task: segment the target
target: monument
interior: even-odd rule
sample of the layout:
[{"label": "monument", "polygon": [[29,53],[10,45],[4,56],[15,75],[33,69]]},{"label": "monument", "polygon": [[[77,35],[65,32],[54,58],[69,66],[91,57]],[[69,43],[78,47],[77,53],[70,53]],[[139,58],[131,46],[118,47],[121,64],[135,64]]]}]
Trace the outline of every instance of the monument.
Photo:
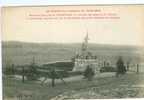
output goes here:
[{"label": "monument", "polygon": [[93,55],[89,50],[88,45],[89,36],[88,38],[88,31],[87,33],[82,44],[81,51],[77,54],[76,55],[74,61],[74,66],[73,71],[79,71],[83,72],[86,68],[88,66],[92,67],[95,72],[98,72],[99,71],[98,64],[97,56]]}]

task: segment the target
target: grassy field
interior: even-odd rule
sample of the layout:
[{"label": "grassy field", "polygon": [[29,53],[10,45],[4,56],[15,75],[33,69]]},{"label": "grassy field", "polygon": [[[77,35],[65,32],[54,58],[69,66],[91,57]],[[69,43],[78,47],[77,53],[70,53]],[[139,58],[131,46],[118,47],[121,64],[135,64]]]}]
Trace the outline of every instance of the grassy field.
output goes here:
[{"label": "grassy field", "polygon": [[[113,77],[97,77],[93,81],[89,82],[83,79],[81,79],[77,81],[69,81],[67,85],[66,85],[62,83],[57,84],[56,87],[52,88],[50,84],[40,85],[40,83],[27,81],[23,84],[21,80],[15,80],[17,79],[11,77],[3,76],[3,84],[4,100],[21,100],[21,98],[23,98],[22,100],[48,100],[53,98],[53,100],[57,100],[57,98],[61,98],[63,100],[63,97],[77,98],[81,98],[83,97],[88,98],[92,97],[97,98],[111,98],[132,97],[144,97],[142,93],[141,95],[137,91],[141,90],[139,88],[135,90],[135,88],[131,87],[133,85],[137,85],[144,78],[143,74],[129,74],[122,77],[117,78]],[[68,44],[46,43],[35,43],[13,42],[2,42],[2,61],[3,67],[8,66],[13,64],[18,65],[23,65],[32,63],[33,57],[35,57],[35,62],[39,65],[49,63],[47,62],[64,61],[71,60],[71,58],[75,56],[76,52],[80,51],[81,49],[81,45],[80,43],[74,44]],[[134,61],[138,61],[138,57],[143,57],[144,59],[144,53],[143,55],[144,48],[141,47],[125,46],[105,45],[95,44],[89,44],[89,50],[95,55],[102,61],[101,57],[106,56],[107,58],[105,59],[115,62],[117,59],[114,57],[120,55],[124,57],[124,61],[130,59]],[[133,91],[133,89],[135,94],[131,94],[131,91]],[[122,88],[123,88],[123,90],[117,91]],[[89,93],[85,92],[87,91],[91,91]],[[129,90],[130,92],[131,95],[129,95]],[[143,82],[139,84],[143,84],[144,82]],[[126,90],[125,89],[128,89],[128,91]],[[124,88],[122,87],[125,86]],[[104,91],[106,90],[107,92]],[[125,94],[122,93],[124,92]]]},{"label": "grassy field", "polygon": [[95,86],[90,87],[86,88],[78,89],[80,90],[75,90],[63,93],[59,95],[52,99],[53,100],[59,100],[72,99],[76,99],[74,98],[79,99],[114,99],[119,98],[117,99],[122,98],[144,98],[144,82],[140,80],[142,79],[140,78],[144,78],[144,76],[143,74],[135,75],[137,74],[133,74],[129,75],[131,74],[123,76],[122,76],[116,79],[117,78],[115,78],[108,80],[104,81],[100,81],[100,84],[95,84]]},{"label": "grassy field", "polygon": [[[35,58],[35,62],[38,64],[45,64],[49,62],[62,61],[69,60],[76,55],[76,52],[79,52],[81,49],[81,43],[69,44],[48,43],[33,43],[17,42],[11,41],[9,42],[2,42],[2,55],[3,67],[13,64],[18,65],[23,65],[32,63],[33,57]],[[144,49],[143,47],[127,46],[106,45],[98,44],[89,44],[89,51],[93,53],[94,56],[95,54],[98,58],[99,59],[104,56],[107,56],[106,60],[113,60],[113,63],[116,59],[115,56],[119,56],[120,55],[124,57],[125,59],[129,59],[135,61],[137,61],[138,57],[140,56],[144,58],[144,54],[143,53]]]},{"label": "grassy field", "polygon": [[56,87],[52,88],[49,82],[49,84],[40,85],[40,83],[27,81],[24,83],[23,84],[20,80],[16,80],[13,78],[9,78],[7,77],[3,78],[3,82],[4,88],[3,87],[4,100],[21,100],[19,99],[17,98],[23,98],[22,100],[64,100],[70,98],[131,98],[138,97],[136,98],[143,97],[144,97],[144,83],[143,78],[144,80],[144,74],[142,74],[130,73],[123,76],[116,78],[115,76],[107,77],[97,77],[92,81],[90,81],[90,82],[84,79],[81,79],[77,81],[66,82],[68,83],[66,85],[62,83],[57,84]]}]

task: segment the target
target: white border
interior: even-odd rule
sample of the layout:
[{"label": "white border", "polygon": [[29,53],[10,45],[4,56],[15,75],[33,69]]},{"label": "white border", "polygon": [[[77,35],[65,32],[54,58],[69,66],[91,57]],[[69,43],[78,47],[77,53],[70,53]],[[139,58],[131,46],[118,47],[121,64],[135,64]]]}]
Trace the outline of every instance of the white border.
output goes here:
[{"label": "white border", "polygon": [[73,5],[88,4],[144,4],[144,0],[1,0],[0,5],[3,6],[22,6],[37,5]]},{"label": "white border", "polygon": [[[0,40],[1,41],[1,33],[2,35],[1,30],[1,7],[4,6],[30,6],[34,5],[32,6],[49,5],[78,5],[82,4],[80,5],[95,4],[144,4],[144,0],[0,0]],[[2,78],[2,54],[1,51],[2,53],[1,45],[2,47],[1,43],[0,41],[0,79],[1,80],[3,79]],[[2,81],[1,81],[0,82],[0,100],[2,100],[3,99],[2,92],[3,91],[2,86]],[[133,100],[130,98],[128,99],[126,100]],[[139,98],[135,99],[135,100],[139,100],[137,99]],[[119,99],[114,99],[117,100]],[[142,97],[141,99],[143,99]]]}]

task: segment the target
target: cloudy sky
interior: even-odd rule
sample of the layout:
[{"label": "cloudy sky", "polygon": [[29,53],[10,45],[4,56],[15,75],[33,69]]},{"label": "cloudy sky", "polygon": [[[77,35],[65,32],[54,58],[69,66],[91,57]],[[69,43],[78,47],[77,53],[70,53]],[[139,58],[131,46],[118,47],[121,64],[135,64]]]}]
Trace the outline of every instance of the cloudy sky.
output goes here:
[{"label": "cloudy sky", "polygon": [[[144,23],[144,6],[140,5],[142,6],[136,5],[138,6],[128,5],[123,6],[121,5],[113,6],[60,6],[38,7],[11,7],[3,8],[2,11],[3,20],[2,29],[2,40],[5,41],[14,41],[35,42],[41,42],[39,43],[47,42],[68,43],[77,43],[82,42],[87,32],[88,32],[90,38],[89,42],[94,43],[106,44],[131,45],[144,45],[144,27],[143,29]],[[86,9],[99,10],[100,15],[101,14],[106,13],[112,13],[117,14],[115,15],[120,18],[117,19],[83,19],[85,20],[79,19],[63,20],[59,19],[53,20],[55,19],[41,20],[31,20],[31,15],[48,14],[47,11],[50,10],[55,10],[68,10],[66,9],[72,10],[82,10],[80,9],[88,10]]]}]

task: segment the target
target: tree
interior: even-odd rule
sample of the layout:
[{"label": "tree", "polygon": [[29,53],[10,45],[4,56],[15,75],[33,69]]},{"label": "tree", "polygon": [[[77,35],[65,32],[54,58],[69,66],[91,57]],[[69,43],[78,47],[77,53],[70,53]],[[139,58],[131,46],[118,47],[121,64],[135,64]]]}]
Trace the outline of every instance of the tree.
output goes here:
[{"label": "tree", "polygon": [[116,64],[117,68],[117,76],[120,74],[125,74],[126,73],[126,69],[124,65],[124,63],[122,57],[119,57],[119,58]]},{"label": "tree", "polygon": [[28,68],[26,76],[28,80],[37,80],[38,76],[37,68],[36,67],[38,66],[31,64],[33,65],[28,66]]},{"label": "tree", "polygon": [[15,73],[15,65],[13,64],[11,65],[9,65],[9,66],[5,68],[4,73],[8,75],[14,75]]},{"label": "tree", "polygon": [[55,85],[55,79],[58,77],[54,67],[53,66],[50,72],[52,81],[52,87],[56,86]]},{"label": "tree", "polygon": [[88,79],[88,81],[91,81],[93,77],[95,74],[93,69],[88,65],[84,72],[84,77]]},{"label": "tree", "polygon": [[38,67],[35,62],[35,57],[32,58],[32,63],[31,63],[29,67],[28,65],[28,68],[26,72],[26,76],[28,80],[37,80],[39,78],[37,68]]}]

